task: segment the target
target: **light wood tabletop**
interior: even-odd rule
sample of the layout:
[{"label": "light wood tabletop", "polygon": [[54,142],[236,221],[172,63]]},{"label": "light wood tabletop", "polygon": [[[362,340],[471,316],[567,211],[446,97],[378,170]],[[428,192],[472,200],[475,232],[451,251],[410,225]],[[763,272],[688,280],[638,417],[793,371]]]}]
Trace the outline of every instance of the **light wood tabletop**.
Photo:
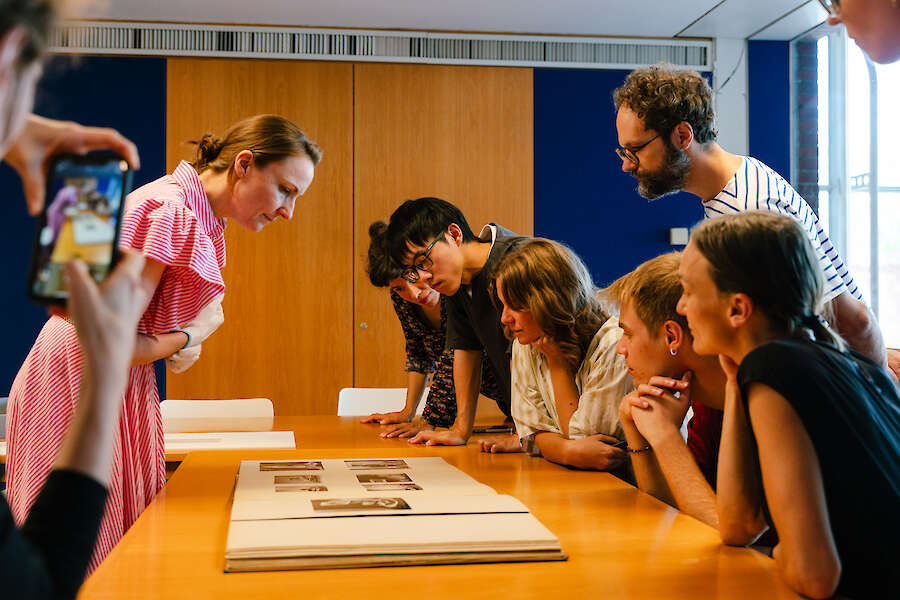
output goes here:
[{"label": "light wood tabletop", "polygon": [[[377,437],[378,426],[361,426],[354,418],[300,417],[292,421],[298,444],[297,450],[195,452],[189,455],[163,490],[83,587],[80,599],[237,598],[363,598],[401,594],[437,598],[585,598],[753,598],[796,598],[776,576],[772,560],[752,550],[722,546],[716,531],[650,497],[609,474],[566,469],[545,460],[520,454],[482,454],[474,440],[465,447],[423,447]],[[559,539],[570,560],[552,563],[517,563],[255,573],[224,573],[224,552],[235,476],[241,460],[307,458],[400,457],[405,456],[439,456],[496,490],[519,498]]]}]

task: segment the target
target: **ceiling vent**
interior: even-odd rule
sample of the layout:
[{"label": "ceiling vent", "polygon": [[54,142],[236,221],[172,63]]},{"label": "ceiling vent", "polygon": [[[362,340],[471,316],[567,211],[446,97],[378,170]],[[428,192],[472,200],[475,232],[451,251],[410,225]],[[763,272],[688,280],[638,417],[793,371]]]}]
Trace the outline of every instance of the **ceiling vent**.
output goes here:
[{"label": "ceiling vent", "polygon": [[516,35],[465,34],[401,31],[258,27],[215,25],[72,21],[64,21],[52,32],[49,51],[64,54],[95,54],[165,56],[183,56],[418,63],[437,64],[610,69],[630,69],[662,61],[702,71],[711,71],[712,42],[700,40],[678,40]]}]

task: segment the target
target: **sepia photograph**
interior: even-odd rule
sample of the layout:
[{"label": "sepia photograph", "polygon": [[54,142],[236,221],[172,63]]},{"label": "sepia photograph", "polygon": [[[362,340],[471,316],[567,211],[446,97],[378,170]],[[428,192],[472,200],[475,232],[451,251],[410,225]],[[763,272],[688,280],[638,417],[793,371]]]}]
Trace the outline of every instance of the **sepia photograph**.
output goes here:
[{"label": "sepia photograph", "polygon": [[344,462],[348,469],[353,470],[395,469],[408,469],[409,467],[405,461],[400,459],[370,459],[366,460],[359,459],[355,460],[345,460]]},{"label": "sepia photograph", "polygon": [[259,466],[259,471],[299,471],[303,470],[310,471],[320,471],[324,469],[321,461],[281,461],[277,462],[261,462]]},{"label": "sepia photograph", "polygon": [[335,498],[331,499],[311,500],[313,509],[317,511],[356,511],[401,510],[410,510],[409,505],[401,498]]},{"label": "sepia photograph", "polygon": [[317,475],[302,475],[274,475],[274,484],[293,484],[316,483],[321,483],[321,476]]},{"label": "sepia photograph", "polygon": [[373,473],[369,474],[357,474],[357,479],[361,484],[374,483],[393,483],[410,482],[412,481],[408,474],[404,473]]},{"label": "sepia photograph", "polygon": [[423,490],[420,486],[414,483],[374,483],[370,484],[363,484],[363,487],[368,491],[374,492],[379,491],[410,491]]},{"label": "sepia photograph", "polygon": [[322,485],[306,484],[308,485],[275,485],[275,492],[324,492],[329,490],[326,486]]}]

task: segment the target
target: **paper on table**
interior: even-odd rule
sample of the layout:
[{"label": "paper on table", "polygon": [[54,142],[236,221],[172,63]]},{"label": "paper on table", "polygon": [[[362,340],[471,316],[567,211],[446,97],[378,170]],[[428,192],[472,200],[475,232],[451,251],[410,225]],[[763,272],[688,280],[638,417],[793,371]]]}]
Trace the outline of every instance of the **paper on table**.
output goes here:
[{"label": "paper on table", "polygon": [[391,492],[378,495],[348,497],[337,494],[321,494],[317,500],[289,502],[265,499],[261,500],[245,499],[233,505],[231,522],[242,521],[339,517],[359,517],[392,515],[401,516],[434,515],[528,513],[528,509],[516,498],[506,495],[483,495],[448,497],[437,495],[416,496],[412,494],[401,496]]},{"label": "paper on table", "polygon": [[218,449],[248,449],[261,448],[268,449],[295,448],[294,432],[290,431],[269,431],[265,432],[226,432],[204,433],[165,433],[165,451],[188,451]]},{"label": "paper on table", "polygon": [[277,513],[282,518],[314,516],[310,500],[397,497],[408,499],[432,495],[449,496],[496,495],[493,489],[475,480],[439,457],[415,457],[400,459],[326,459],[311,461],[242,461],[235,493],[234,510],[241,510],[245,504],[249,507],[242,519],[259,511],[266,519]]},{"label": "paper on table", "polygon": [[236,487],[226,547],[226,571],[338,568],[368,566],[566,560],[558,539],[532,515],[522,503],[510,496],[500,495],[438,457],[407,457],[403,458],[242,461]]},{"label": "paper on table", "polygon": [[560,550],[559,540],[529,513],[498,515],[488,514],[394,517],[350,517],[342,519],[300,519],[240,522],[232,521],[229,528],[226,555],[229,559],[277,556],[320,556],[354,554],[363,554],[362,548],[377,549],[378,554],[424,553],[489,551],[494,552],[525,550]]}]

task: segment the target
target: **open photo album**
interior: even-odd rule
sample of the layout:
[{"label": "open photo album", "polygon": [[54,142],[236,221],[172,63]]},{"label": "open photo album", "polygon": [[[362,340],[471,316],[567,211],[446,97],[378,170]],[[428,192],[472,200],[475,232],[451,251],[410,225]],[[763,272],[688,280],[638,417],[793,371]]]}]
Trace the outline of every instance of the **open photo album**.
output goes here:
[{"label": "open photo album", "polygon": [[331,459],[280,461],[243,461],[238,475],[226,547],[225,571],[247,571],[483,562],[562,560],[566,558],[557,539],[517,498],[496,493],[437,456],[395,459]]}]

